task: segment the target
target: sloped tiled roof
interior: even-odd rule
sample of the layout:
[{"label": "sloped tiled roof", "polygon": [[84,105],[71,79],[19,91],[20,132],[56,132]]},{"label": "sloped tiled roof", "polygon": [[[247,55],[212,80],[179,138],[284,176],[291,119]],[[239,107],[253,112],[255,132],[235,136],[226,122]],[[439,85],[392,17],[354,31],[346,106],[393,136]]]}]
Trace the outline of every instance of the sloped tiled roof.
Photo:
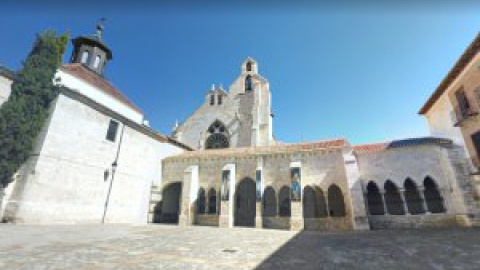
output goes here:
[{"label": "sloped tiled roof", "polygon": [[418,114],[424,114],[428,112],[428,111],[442,95],[455,80],[470,62],[480,50],[480,34],[478,34],[474,40],[464,52],[446,76],[441,82],[433,94],[429,98],[420,110]]},{"label": "sloped tiled roof", "polygon": [[129,100],[120,91],[104,78],[94,72],[93,72],[79,63],[73,63],[71,64],[65,64],[60,67],[61,70],[86,82],[100,90],[134,110],[142,114],[144,113]]},{"label": "sloped tiled roof", "polygon": [[452,141],[448,139],[431,137],[422,137],[420,138],[413,138],[401,140],[397,140],[393,141],[369,144],[357,145],[353,146],[354,152],[359,153],[369,153],[385,151],[385,150],[390,149],[406,147],[425,145],[431,144],[438,145],[448,145],[452,143]]},{"label": "sloped tiled roof", "polygon": [[311,151],[324,149],[341,148],[349,145],[345,139],[335,139],[333,140],[305,143],[287,144],[281,144],[266,146],[238,147],[240,148],[213,149],[207,150],[200,150],[185,152],[178,155],[167,158],[168,159],[194,158],[217,157],[232,157],[239,156],[261,154],[284,153]]}]

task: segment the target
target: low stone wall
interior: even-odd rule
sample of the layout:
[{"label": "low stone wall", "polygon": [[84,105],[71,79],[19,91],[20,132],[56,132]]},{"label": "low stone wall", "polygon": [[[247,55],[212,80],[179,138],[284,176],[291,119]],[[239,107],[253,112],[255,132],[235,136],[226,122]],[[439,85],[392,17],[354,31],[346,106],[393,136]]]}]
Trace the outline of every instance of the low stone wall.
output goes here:
[{"label": "low stone wall", "polygon": [[[349,217],[328,217],[324,218],[315,218],[303,219],[303,228],[298,228],[301,229],[316,231],[344,231],[353,230],[353,226],[352,222]],[[294,229],[292,223],[292,219],[289,217],[262,217],[263,228],[274,229],[278,229],[289,230]]]},{"label": "low stone wall", "polygon": [[202,214],[200,215],[196,215],[196,220],[195,224],[197,225],[208,226],[219,226],[219,216],[215,214]]},{"label": "low stone wall", "polygon": [[371,229],[393,229],[416,228],[441,227],[464,226],[468,225],[464,222],[463,218],[455,215],[447,214],[428,214],[426,215],[373,215],[369,216],[369,223]]},{"label": "low stone wall", "polygon": [[323,218],[310,218],[304,219],[304,230],[321,231],[344,231],[353,230],[353,226],[352,221],[349,217],[327,217]]},{"label": "low stone wall", "polygon": [[291,226],[291,218],[289,217],[262,217],[262,224],[263,228],[274,229],[280,229],[289,230]]}]

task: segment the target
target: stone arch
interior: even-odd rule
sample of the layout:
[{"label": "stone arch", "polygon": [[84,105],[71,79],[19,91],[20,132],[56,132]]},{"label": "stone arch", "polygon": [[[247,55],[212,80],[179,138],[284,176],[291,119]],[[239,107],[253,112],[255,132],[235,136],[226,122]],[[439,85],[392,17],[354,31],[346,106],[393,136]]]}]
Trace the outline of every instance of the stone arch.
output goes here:
[{"label": "stone arch", "polygon": [[237,184],[235,192],[234,224],[236,226],[242,226],[253,227],[255,226],[256,204],[256,185],[255,181],[248,177],[243,179]]},{"label": "stone arch", "polygon": [[249,60],[246,64],[246,71],[250,72],[251,70],[252,72],[252,62],[250,61]]},{"label": "stone arch", "polygon": [[371,215],[384,215],[385,213],[384,204],[382,196],[378,187],[376,183],[372,181],[370,181],[367,185],[367,201],[369,213]]},{"label": "stone arch", "polygon": [[227,148],[231,145],[229,140],[230,136],[227,128],[225,124],[219,120],[217,119],[211,124],[207,130],[207,134],[208,134],[205,144],[205,149],[216,149]]},{"label": "stone arch", "polygon": [[314,188],[310,186],[306,186],[303,190],[303,217],[306,218],[317,218],[318,216],[317,203],[317,197],[316,192]]},{"label": "stone arch", "polygon": [[403,215],[405,214],[404,207],[404,203],[399,192],[398,188],[391,180],[387,180],[384,185],[385,193],[384,197],[387,208],[387,212],[390,214],[395,215]]},{"label": "stone arch", "polygon": [[280,189],[278,197],[279,209],[279,216],[284,217],[290,217],[291,215],[291,208],[290,187],[288,186],[284,186]]},{"label": "stone arch", "polygon": [[277,215],[277,206],[276,193],[273,187],[269,186],[264,190],[263,199],[263,210],[262,215],[265,217],[273,217]]},{"label": "stone arch", "polygon": [[181,209],[181,198],[182,182],[175,182],[165,186],[162,191],[162,207],[161,214],[159,222],[164,223],[178,223]]},{"label": "stone arch", "polygon": [[343,194],[341,190],[336,184],[332,184],[328,189],[328,197],[329,215],[333,217],[341,217],[346,215],[346,212],[344,198]]},{"label": "stone arch", "polygon": [[424,195],[427,207],[429,212],[434,213],[442,213],[446,211],[443,198],[439,191],[438,186],[434,179],[428,176],[424,179],[423,185],[424,187]]},{"label": "stone arch", "polygon": [[217,194],[215,189],[211,187],[208,193],[208,213],[211,214],[216,214],[217,212]]},{"label": "stone arch", "polygon": [[200,188],[198,192],[197,205],[197,214],[204,214],[206,210],[206,197],[204,188]]},{"label": "stone arch", "polygon": [[407,178],[404,183],[405,197],[406,204],[408,208],[410,214],[414,215],[418,214],[422,214],[426,212],[423,206],[423,200],[415,183],[412,179],[408,178]]}]

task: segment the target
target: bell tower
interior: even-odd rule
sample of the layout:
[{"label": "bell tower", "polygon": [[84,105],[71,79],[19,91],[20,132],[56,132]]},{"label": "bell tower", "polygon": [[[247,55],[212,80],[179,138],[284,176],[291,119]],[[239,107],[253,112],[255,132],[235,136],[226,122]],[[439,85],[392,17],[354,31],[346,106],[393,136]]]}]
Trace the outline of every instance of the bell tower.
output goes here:
[{"label": "bell tower", "polygon": [[92,71],[102,76],[104,72],[107,62],[112,59],[112,52],[108,47],[102,40],[103,28],[104,28],[102,23],[106,20],[102,18],[98,23],[96,27],[96,33],[92,36],[79,36],[72,40],[74,48],[70,61],[70,63],[79,63],[83,65]]}]

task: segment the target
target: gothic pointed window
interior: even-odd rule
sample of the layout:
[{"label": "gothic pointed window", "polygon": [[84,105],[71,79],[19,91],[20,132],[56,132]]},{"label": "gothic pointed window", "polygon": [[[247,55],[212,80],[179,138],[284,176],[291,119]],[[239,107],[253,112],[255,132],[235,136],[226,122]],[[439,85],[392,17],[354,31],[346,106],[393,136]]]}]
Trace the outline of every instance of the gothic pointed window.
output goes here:
[{"label": "gothic pointed window", "polygon": [[253,90],[253,85],[251,75],[247,75],[245,81],[245,92],[249,92]]},{"label": "gothic pointed window", "polygon": [[217,120],[210,125],[210,126],[207,131],[208,135],[205,145],[206,150],[207,149],[213,149],[228,148],[229,146],[229,137],[227,129],[223,123]]}]

